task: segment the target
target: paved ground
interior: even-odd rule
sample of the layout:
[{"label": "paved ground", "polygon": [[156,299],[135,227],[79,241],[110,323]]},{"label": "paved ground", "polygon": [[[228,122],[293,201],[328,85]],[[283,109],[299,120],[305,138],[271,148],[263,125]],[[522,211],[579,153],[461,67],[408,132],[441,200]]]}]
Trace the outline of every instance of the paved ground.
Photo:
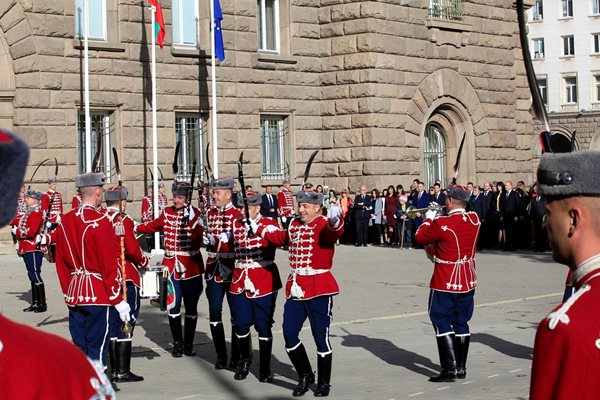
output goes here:
[{"label": "paved ground", "polygon": [[[532,347],[537,323],[561,298],[567,268],[553,263],[549,254],[484,252],[478,256],[479,285],[476,295],[476,308],[471,327],[473,333],[466,381],[448,384],[427,383],[427,377],[437,370],[438,360],[433,331],[426,315],[428,284],[432,266],[421,251],[371,247],[363,248],[339,246],[336,254],[334,271],[343,292],[335,298],[331,340],[334,351],[334,367],[331,399],[437,399],[444,398],[473,399],[528,399]],[[214,352],[209,336],[206,298],[202,295],[196,345],[197,357],[176,359],[170,357],[170,336],[166,317],[145,300],[134,341],[133,371],[146,377],[143,383],[121,384],[120,399],[290,399],[296,376],[285,353],[281,331],[283,296],[280,295],[276,314],[273,366],[276,378],[273,384],[259,383],[254,374],[244,381],[234,381],[232,372],[213,370]],[[67,311],[61,298],[53,265],[43,264],[43,276],[48,285],[49,311],[43,314],[21,313],[30,295],[24,265],[17,256],[0,256],[0,312],[13,319],[68,338]],[[301,334],[314,364],[316,352],[309,330]],[[281,274],[286,275],[285,252],[280,252],[278,258]],[[257,374],[258,365],[254,364],[252,373]],[[254,332],[255,349],[258,340]],[[304,397],[312,398],[312,392]]]}]

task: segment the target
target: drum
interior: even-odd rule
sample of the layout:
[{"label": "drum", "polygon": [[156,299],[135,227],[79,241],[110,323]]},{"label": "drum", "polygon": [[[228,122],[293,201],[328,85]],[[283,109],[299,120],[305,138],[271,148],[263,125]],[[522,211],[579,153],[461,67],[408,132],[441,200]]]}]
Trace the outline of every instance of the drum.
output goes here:
[{"label": "drum", "polygon": [[145,299],[157,299],[159,296],[159,280],[162,274],[163,267],[160,265],[153,265],[144,270],[140,270],[141,280],[140,298]]}]

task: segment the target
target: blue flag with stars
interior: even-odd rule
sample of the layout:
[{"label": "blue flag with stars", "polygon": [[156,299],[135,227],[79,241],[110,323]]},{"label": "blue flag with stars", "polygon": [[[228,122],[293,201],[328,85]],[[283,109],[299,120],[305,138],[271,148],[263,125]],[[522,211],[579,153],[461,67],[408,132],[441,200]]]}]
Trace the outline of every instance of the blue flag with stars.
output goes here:
[{"label": "blue flag with stars", "polygon": [[221,27],[221,23],[223,16],[219,0],[214,0],[214,24],[215,46],[215,55],[221,62],[225,60],[225,56],[223,40],[222,32]]}]

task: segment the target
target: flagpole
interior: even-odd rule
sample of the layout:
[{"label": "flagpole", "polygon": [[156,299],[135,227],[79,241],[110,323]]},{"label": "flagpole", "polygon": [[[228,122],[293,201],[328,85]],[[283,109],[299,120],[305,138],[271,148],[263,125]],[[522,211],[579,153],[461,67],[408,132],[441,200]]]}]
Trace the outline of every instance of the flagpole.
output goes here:
[{"label": "flagpole", "polygon": [[[153,166],[153,209],[154,219],[158,218],[159,214],[158,199],[159,194],[158,189],[158,170],[157,137],[157,125],[156,102],[156,60],[155,37],[155,20],[156,6],[151,5],[151,10],[151,75],[152,97],[152,144]],[[154,235],[154,247],[155,251],[160,250],[160,243],[159,234],[157,231]]]},{"label": "flagpole", "polygon": [[[89,80],[89,65],[88,48],[89,26],[88,22],[89,20],[89,7],[88,0],[83,1],[84,14],[83,18],[84,24],[84,85],[85,129],[85,162],[86,168],[85,172],[91,172],[92,170],[91,128],[90,107]],[[101,131],[96,133],[100,135]]]},{"label": "flagpole", "polygon": [[213,154],[213,174],[215,178],[218,178],[218,149],[217,126],[217,109],[216,86],[216,67],[215,50],[216,46],[215,41],[215,19],[214,0],[210,0],[211,28],[210,30],[211,34],[211,77],[212,97],[211,104],[212,102],[211,114],[212,132]]}]

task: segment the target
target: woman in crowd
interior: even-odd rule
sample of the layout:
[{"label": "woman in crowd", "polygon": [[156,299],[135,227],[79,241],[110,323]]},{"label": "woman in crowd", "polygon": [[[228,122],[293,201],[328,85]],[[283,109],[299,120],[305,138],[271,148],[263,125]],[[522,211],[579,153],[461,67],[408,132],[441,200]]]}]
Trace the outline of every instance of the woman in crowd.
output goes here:
[{"label": "woman in crowd", "polygon": [[384,212],[384,218],[386,223],[388,236],[388,240],[387,244],[391,246],[396,246],[399,242],[396,228],[397,222],[395,215],[397,210],[398,202],[394,186],[390,185],[388,188],[388,194],[386,198]]},{"label": "woman in crowd", "polygon": [[492,202],[492,206],[494,209],[494,214],[495,230],[497,233],[497,248],[501,249],[504,247],[506,238],[503,224],[501,220],[501,216],[500,205],[501,196],[505,195],[506,191],[504,183],[499,180],[496,185],[496,192],[495,197]]},{"label": "woman in crowd", "polygon": [[352,199],[349,195],[348,189],[342,189],[341,196],[339,200],[339,204],[342,210],[342,215],[344,223],[344,233],[340,239],[340,243],[344,244],[353,243],[352,230],[353,223],[352,222]]},{"label": "woman in crowd", "polygon": [[372,225],[371,230],[372,243],[375,245],[382,245],[383,218],[383,200],[379,195],[379,191],[376,189],[372,189],[371,195],[374,205],[373,215],[370,221]]}]

